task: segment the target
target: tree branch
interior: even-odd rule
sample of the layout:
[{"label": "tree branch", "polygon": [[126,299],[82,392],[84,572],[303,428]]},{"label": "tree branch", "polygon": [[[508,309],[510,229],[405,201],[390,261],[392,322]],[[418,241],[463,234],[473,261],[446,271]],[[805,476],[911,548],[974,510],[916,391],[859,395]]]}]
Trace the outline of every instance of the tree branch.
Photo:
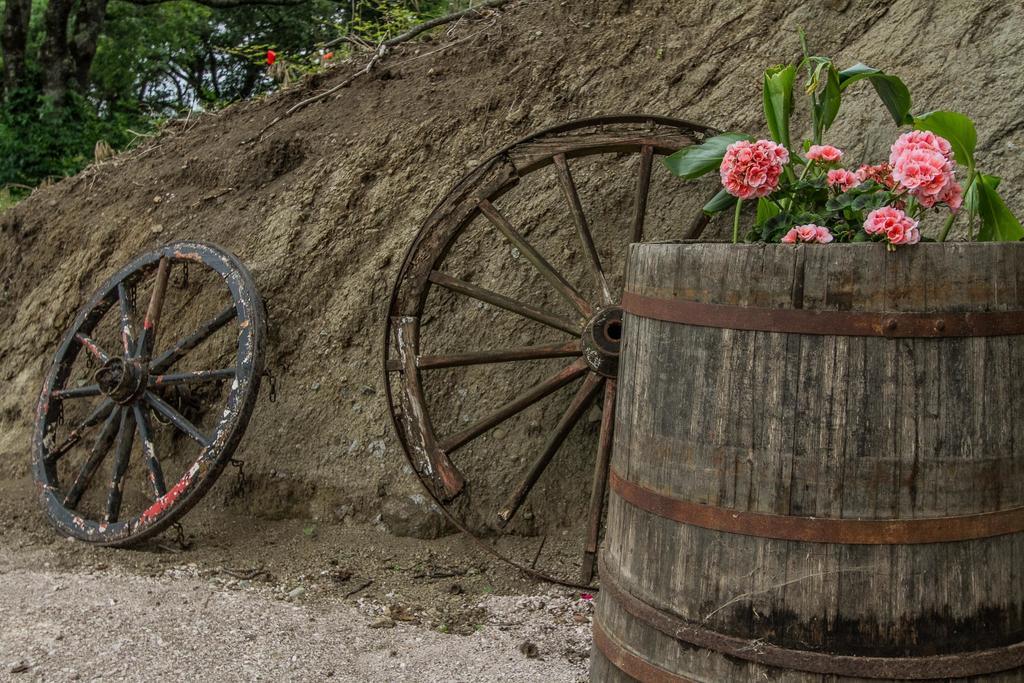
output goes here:
[{"label": "tree branch", "polygon": [[[383,42],[383,47],[391,47],[407,41],[429,30],[461,19],[470,16],[478,16],[483,9],[497,9],[513,0],[486,0],[477,6],[432,19],[415,26],[405,32]],[[324,43],[323,48],[334,47],[344,42],[351,42],[354,37],[346,35]]]},{"label": "tree branch", "polygon": [[[193,2],[216,9],[263,5],[276,6],[295,6],[305,4],[310,0],[193,0]],[[177,0],[123,0],[131,4],[142,6],[148,6],[162,4]]]},{"label": "tree branch", "polygon": [[[481,9],[496,9],[508,4],[514,0],[487,0],[478,6],[433,19],[416,26],[405,32],[381,43],[377,48],[373,56],[363,68],[351,75],[340,83],[318,94],[301,101],[287,110],[284,114],[275,118],[261,130],[255,139],[260,141],[268,129],[310,104],[323,99],[348,86],[358,77],[369,73],[373,68],[385,55],[390,48],[410,40],[426,31],[458,20],[471,15],[479,15]],[[324,46],[337,45],[336,41],[331,41]],[[347,40],[347,36],[338,41]]]}]

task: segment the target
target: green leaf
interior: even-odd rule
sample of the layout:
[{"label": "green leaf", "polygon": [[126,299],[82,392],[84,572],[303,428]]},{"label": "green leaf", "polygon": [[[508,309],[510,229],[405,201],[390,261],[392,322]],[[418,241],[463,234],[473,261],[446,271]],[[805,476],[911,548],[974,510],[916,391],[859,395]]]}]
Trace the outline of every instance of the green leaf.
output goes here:
[{"label": "green leaf", "polygon": [[935,111],[914,118],[913,122],[916,129],[930,131],[948,140],[952,147],[956,161],[971,169],[975,168],[973,155],[977,142],[977,136],[974,124],[969,117],[955,112]]},{"label": "green leaf", "polygon": [[978,214],[981,220],[981,226],[978,236],[978,241],[1018,241],[1024,238],[1024,228],[1016,217],[1010,211],[994,187],[998,182],[991,182],[992,176],[978,175],[974,184],[976,188],[976,202]]},{"label": "green leaf", "polygon": [[771,67],[764,73],[763,94],[764,109],[768,127],[774,140],[788,149],[791,145],[790,140],[789,120],[792,112],[793,104],[793,87],[797,70],[793,65]]},{"label": "green leaf", "polygon": [[851,208],[861,211],[867,210],[869,211],[874,210],[886,205],[890,200],[888,193],[873,193],[871,194],[864,194],[857,196],[851,204]]},{"label": "green leaf", "polygon": [[826,84],[824,92],[821,99],[821,116],[822,134],[830,128],[838,113],[841,102],[841,89],[838,72],[831,64],[828,69]]},{"label": "green leaf", "polygon": [[780,214],[781,210],[775,203],[763,197],[758,198],[756,214],[756,224],[761,225],[770,219]]},{"label": "green leaf", "polygon": [[843,209],[851,207],[858,198],[858,194],[852,191],[848,191],[837,196],[837,197],[829,199],[826,204],[826,210],[831,211],[842,211]]},{"label": "green leaf", "polygon": [[912,105],[909,91],[904,83],[898,77],[887,74],[878,69],[860,63],[838,73],[838,78],[841,90],[845,90],[850,85],[862,79],[869,79],[883,103],[889,111],[897,125],[903,125],[913,123],[913,118],[909,113]]},{"label": "green leaf", "polygon": [[721,189],[703,208],[704,214],[711,215],[732,208],[735,204],[738,198],[728,193],[725,189]]},{"label": "green leaf", "polygon": [[719,168],[727,147],[733,143],[742,140],[753,140],[749,135],[729,132],[721,134],[708,139],[701,144],[682,148],[673,154],[663,159],[663,163],[674,175],[687,179],[694,179],[702,176],[711,171]]},{"label": "green leaf", "polygon": [[978,173],[975,177],[975,180],[964,189],[962,209],[969,212],[969,215],[976,215],[978,211],[978,186],[979,182],[985,182],[993,190],[997,189],[1001,181],[1000,177],[983,174]]}]

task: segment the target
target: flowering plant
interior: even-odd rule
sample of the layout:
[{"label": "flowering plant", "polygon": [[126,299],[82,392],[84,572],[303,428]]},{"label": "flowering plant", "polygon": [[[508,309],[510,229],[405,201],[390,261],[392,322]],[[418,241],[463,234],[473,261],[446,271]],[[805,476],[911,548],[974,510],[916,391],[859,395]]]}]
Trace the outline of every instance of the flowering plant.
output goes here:
[{"label": "flowering plant", "polygon": [[[1024,238],[1024,229],[996,191],[1000,178],[979,172],[975,166],[976,129],[971,119],[961,114],[942,110],[914,116],[909,91],[900,78],[860,63],[840,71],[829,58],[809,55],[801,32],[804,58],[799,65],[775,66],[764,72],[763,105],[771,140],[755,140],[749,135],[733,132],[720,134],[665,158],[664,163],[674,175],[691,180],[718,169],[723,188],[703,209],[709,215],[733,209],[733,243],[740,240],[740,211],[745,201],[756,202],[756,219],[746,238],[749,242],[814,243],[880,241],[895,249],[897,245],[918,243],[922,238],[921,223],[929,212],[947,214],[936,238],[945,241],[957,216],[966,216],[968,238],[983,241],[1016,241]],[[887,160],[874,164],[849,165],[843,151],[822,141],[838,114],[845,91],[861,80],[869,81],[897,125],[913,127],[896,138]],[[795,80],[800,69],[807,69],[806,91],[811,115],[811,135],[798,150],[792,146],[790,128]]]}]

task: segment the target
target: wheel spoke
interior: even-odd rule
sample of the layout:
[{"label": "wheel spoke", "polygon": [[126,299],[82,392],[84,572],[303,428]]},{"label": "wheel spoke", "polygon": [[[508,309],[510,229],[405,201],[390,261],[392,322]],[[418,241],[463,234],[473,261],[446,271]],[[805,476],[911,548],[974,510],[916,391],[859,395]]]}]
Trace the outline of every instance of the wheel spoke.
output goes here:
[{"label": "wheel spoke", "polygon": [[589,509],[587,535],[585,541],[581,574],[581,582],[588,585],[593,577],[606,491],[608,473],[612,451],[614,430],[617,383],[613,380],[606,381],[598,447],[591,493]]},{"label": "wheel spoke", "polygon": [[136,425],[141,445],[144,461],[149,471],[149,478],[157,498],[163,497],[166,493],[166,486],[161,466],[156,456],[154,443],[152,437],[152,432],[147,411],[139,404],[133,405]]},{"label": "wheel spoke", "polygon": [[116,407],[110,413],[90,452],[88,459],[81,467],[64,500],[64,506],[72,510],[76,508],[96,471],[102,462],[110,448],[121,421],[122,407]]},{"label": "wheel spoke", "polygon": [[237,313],[234,305],[230,305],[214,317],[204,322],[191,334],[177,341],[172,347],[155,358],[150,365],[150,374],[160,374],[172,366],[201,343],[225,325],[236,317]]},{"label": "wheel spoke", "polygon": [[158,328],[171,268],[171,263],[167,256],[162,256],[159,261],[157,275],[145,317],[142,332],[138,341],[136,353],[147,362],[150,358],[155,344]]},{"label": "wheel spoke", "polygon": [[634,215],[632,229],[632,242],[642,242],[651,175],[653,158],[653,146],[645,145],[642,150],[634,203]]},{"label": "wheel spoke", "polygon": [[502,295],[445,274],[438,271],[432,271],[429,277],[430,281],[450,290],[490,304],[576,336],[581,334],[583,322],[574,322],[531,305],[519,302]]},{"label": "wheel spoke", "polygon": [[149,387],[152,388],[168,386],[180,384],[213,382],[228,379],[236,376],[236,368],[222,368],[224,369],[194,371],[159,375],[150,375],[149,380]]},{"label": "wheel spoke", "polygon": [[445,439],[440,445],[441,450],[447,453],[451,453],[516,414],[587,372],[588,366],[585,360],[581,358],[557,373],[551,376],[464,430]]},{"label": "wheel spoke", "polygon": [[147,390],[144,395],[145,400],[155,410],[166,418],[176,427],[204,447],[209,446],[211,442],[199,429],[183,416],[175,409],[156,395]]},{"label": "wheel spoke", "polygon": [[126,357],[131,356],[135,349],[136,341],[133,323],[136,313],[133,292],[129,293],[123,281],[117,285],[120,313],[120,334],[124,353]]},{"label": "wheel spoke", "polygon": [[442,356],[431,356],[425,355],[417,357],[417,367],[421,369],[433,369],[530,360],[580,356],[582,352],[579,340],[561,343],[557,343],[480,352],[472,352]]},{"label": "wheel spoke", "polygon": [[533,464],[524,479],[515,489],[497,515],[501,526],[507,525],[519,508],[549,464],[574,426],[596,397],[605,378],[595,373],[590,373],[587,377],[558,423],[541,454]]},{"label": "wheel spoke", "polygon": [[561,295],[585,318],[589,319],[593,312],[591,306],[567,280],[557,271],[526,241],[524,237],[517,232],[510,223],[487,199],[479,201],[478,207],[484,215],[502,234],[511,245],[515,247],[554,288]]},{"label": "wheel spoke", "polygon": [[51,398],[61,400],[98,396],[102,393],[98,385],[88,385],[66,389],[56,390],[51,393]]},{"label": "wheel spoke", "polygon": [[121,412],[120,425],[116,440],[114,464],[108,491],[106,513],[103,520],[107,523],[112,523],[118,521],[121,506],[124,478],[128,468],[135,430],[133,413],[124,408]]},{"label": "wheel spoke", "polygon": [[76,333],[75,338],[84,349],[98,361],[102,364],[107,362],[111,357],[104,351],[93,338],[81,333]]},{"label": "wheel spoke", "polygon": [[558,172],[559,178],[563,192],[570,206],[589,265],[601,295],[603,302],[607,305],[613,302],[612,294],[605,276],[589,225],[584,212],[573,177],[564,154],[559,154],[554,156],[554,164]]},{"label": "wheel spoke", "polygon": [[47,454],[46,459],[49,464],[55,463],[67,453],[82,439],[86,430],[94,426],[109,416],[113,410],[115,405],[111,399],[105,399],[94,409],[86,419],[72,430],[65,441],[59,446],[53,449]]}]

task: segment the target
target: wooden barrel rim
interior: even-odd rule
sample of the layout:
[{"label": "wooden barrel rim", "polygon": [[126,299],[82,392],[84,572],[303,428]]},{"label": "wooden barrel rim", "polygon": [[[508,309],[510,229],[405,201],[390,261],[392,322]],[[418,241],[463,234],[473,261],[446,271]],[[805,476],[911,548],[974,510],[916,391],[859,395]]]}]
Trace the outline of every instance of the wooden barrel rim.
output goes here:
[{"label": "wooden barrel rim", "polygon": [[772,308],[716,304],[652,297],[626,290],[622,299],[622,307],[627,313],[648,319],[706,327],[742,330],[817,335],[854,336],[877,336],[891,338],[937,338],[1024,335],[1024,311],[946,312],[927,313],[839,311],[783,308]]},{"label": "wooden barrel rim", "polygon": [[752,512],[688,501],[659,492],[626,479],[613,468],[609,474],[611,491],[632,506],[661,517],[685,524],[718,531],[762,538],[819,543],[859,545],[909,545],[968,541],[1024,532],[1024,506],[996,512],[954,516],[912,519],[876,520],[809,517]]},{"label": "wooden barrel rim", "polygon": [[[629,614],[669,637],[700,648],[763,665],[813,673],[872,679],[921,680],[970,677],[998,673],[1024,667],[1024,642],[987,650],[918,657],[863,657],[785,648],[769,644],[762,639],[746,639],[720,633],[689,622],[675,615],[646,603],[621,587],[621,580],[609,566],[602,552],[599,561],[602,599],[611,598]],[[601,650],[613,662],[608,652]],[[665,679],[680,681],[687,679]]]},{"label": "wooden barrel rim", "polygon": [[634,679],[648,683],[699,683],[694,680],[666,670],[651,663],[628,648],[605,629],[599,619],[595,618],[593,622],[592,634],[594,646],[601,652],[611,665]]}]

